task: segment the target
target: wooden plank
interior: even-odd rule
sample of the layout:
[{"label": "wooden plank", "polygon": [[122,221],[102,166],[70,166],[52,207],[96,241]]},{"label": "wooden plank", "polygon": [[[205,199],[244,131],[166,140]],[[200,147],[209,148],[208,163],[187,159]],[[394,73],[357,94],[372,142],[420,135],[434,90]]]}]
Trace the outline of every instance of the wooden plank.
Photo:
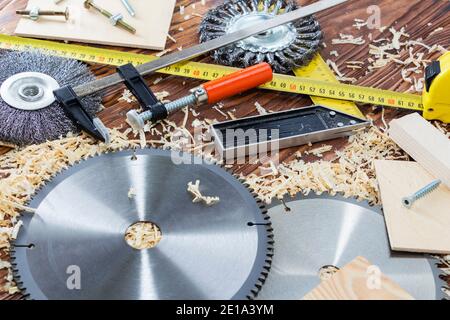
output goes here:
[{"label": "wooden plank", "polygon": [[416,162],[375,160],[376,171],[390,243],[392,250],[400,251],[450,254],[450,190],[443,185],[425,197],[416,201],[410,209],[403,206],[401,199],[412,194],[435,179]]},{"label": "wooden plank", "polygon": [[417,113],[414,113],[392,121],[390,125],[389,136],[405,151],[424,168],[450,188],[450,141],[446,136]]},{"label": "wooden plank", "polygon": [[30,0],[26,8],[38,7],[42,9],[57,10],[64,10],[66,6],[70,8],[70,19],[66,23],[62,17],[43,17],[36,21],[25,18],[20,19],[15,31],[16,35],[49,39],[77,41],[81,42],[160,50],[164,49],[176,0],[130,1],[136,12],[136,17],[131,16],[120,1],[100,0],[94,0],[97,5],[109,11],[113,14],[122,13],[124,20],[137,30],[135,35],[120,28],[111,25],[109,19],[93,9],[85,9],[82,0],[61,3],[57,5],[47,0]]},{"label": "wooden plank", "polygon": [[317,287],[305,296],[302,300],[413,300],[414,298],[397,284],[383,274],[376,265],[372,265],[368,260],[362,257],[358,257],[336,273],[329,279],[324,281]]}]

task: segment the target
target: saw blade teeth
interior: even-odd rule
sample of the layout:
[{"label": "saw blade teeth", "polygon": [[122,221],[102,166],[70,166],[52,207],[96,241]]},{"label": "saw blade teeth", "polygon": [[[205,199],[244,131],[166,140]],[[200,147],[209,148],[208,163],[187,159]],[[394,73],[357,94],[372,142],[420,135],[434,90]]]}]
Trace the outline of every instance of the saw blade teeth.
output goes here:
[{"label": "saw blade teeth", "polygon": [[263,12],[267,13],[269,10],[270,4],[271,6],[271,1],[269,0],[264,0],[263,3]]},{"label": "saw blade teeth", "polygon": [[[257,278],[257,283],[253,284],[254,288],[249,293],[248,298],[254,298],[258,293],[261,288],[261,282],[264,282],[271,264],[273,253],[273,238],[272,229],[269,224],[258,228],[265,231],[260,234],[266,244],[265,249],[265,257],[260,262],[260,270],[255,269],[253,273]],[[244,183],[245,179],[233,173],[232,168],[225,168],[223,164],[214,164],[201,155],[200,156],[206,164],[215,165],[222,168],[239,181],[247,190],[254,199],[257,206],[255,213],[260,213],[259,221],[266,221],[270,223],[270,218],[267,213],[267,207],[254,191],[250,190],[248,183]],[[17,270],[18,264],[14,262],[13,265],[12,274],[17,285],[21,292],[23,298],[30,299],[34,297],[40,296],[40,294],[28,292],[26,286],[27,283],[22,281],[21,273],[25,269]],[[131,145],[123,151],[134,152],[132,151],[145,152],[141,149],[136,150]],[[16,251],[18,248],[10,250],[10,253],[12,260],[16,260]],[[163,146],[157,146],[159,147],[145,148],[148,149],[153,149],[164,150]],[[71,168],[67,167],[58,174],[64,173]],[[27,274],[23,279],[29,281],[30,275]],[[23,264],[23,252],[20,252],[22,262]],[[121,152],[119,151],[111,151],[112,154]],[[97,155],[93,155],[91,158],[100,157]],[[38,189],[44,189],[44,185]]]},{"label": "saw blade teeth", "polygon": [[250,7],[248,7],[247,3],[245,3],[240,1],[236,3],[238,7],[243,14],[247,14],[253,11],[252,10]]},{"label": "saw blade teeth", "polygon": [[274,8],[272,11],[272,15],[278,15],[283,3],[280,1],[276,1]]},{"label": "saw blade teeth", "polygon": [[248,2],[248,3],[251,9],[251,11],[257,12],[258,10],[258,8],[259,0],[251,0],[249,1]]}]

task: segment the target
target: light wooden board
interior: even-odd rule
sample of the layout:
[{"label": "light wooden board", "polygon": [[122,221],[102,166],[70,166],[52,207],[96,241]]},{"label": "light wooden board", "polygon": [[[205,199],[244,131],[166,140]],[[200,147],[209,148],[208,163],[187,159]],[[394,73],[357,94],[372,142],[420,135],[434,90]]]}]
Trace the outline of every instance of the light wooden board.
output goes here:
[{"label": "light wooden board", "polygon": [[164,50],[176,0],[129,0],[136,12],[136,17],[130,16],[120,0],[95,0],[95,3],[114,14],[122,13],[125,21],[138,30],[135,35],[112,25],[108,19],[93,9],[86,9],[83,5],[84,0],[65,0],[56,6],[52,0],[30,0],[26,8],[37,6],[42,9],[54,9],[63,10],[68,6],[70,11],[70,19],[66,23],[62,17],[43,17],[36,21],[25,18],[20,19],[15,31],[16,35],[31,37],[61,40],[67,40],[90,43],[159,50]]},{"label": "light wooden board", "polygon": [[382,204],[392,250],[414,252],[450,254],[450,190],[443,185],[425,197],[416,201],[411,208],[407,209],[402,205],[401,200],[404,196],[409,196],[435,179],[423,168],[417,162],[397,161],[385,161],[381,160],[375,162],[376,173],[381,193]]},{"label": "light wooden board", "polygon": [[417,113],[414,113],[401,118],[393,120],[390,124],[389,135],[396,143],[424,168],[450,188],[450,140],[441,132]]},{"label": "light wooden board", "polygon": [[362,257],[358,257],[340,270],[329,279],[324,281],[317,287],[305,296],[302,300],[413,300],[414,298],[397,284],[384,275],[380,269],[376,265],[372,265],[368,260]]}]

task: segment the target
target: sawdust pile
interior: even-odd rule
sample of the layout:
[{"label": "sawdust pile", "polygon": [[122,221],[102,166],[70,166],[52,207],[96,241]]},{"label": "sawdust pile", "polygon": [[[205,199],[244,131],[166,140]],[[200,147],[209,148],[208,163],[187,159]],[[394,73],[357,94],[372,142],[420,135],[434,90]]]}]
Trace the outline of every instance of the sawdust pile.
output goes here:
[{"label": "sawdust pile", "polygon": [[[368,57],[366,62],[360,61],[347,62],[347,69],[361,69],[365,64],[367,68],[367,74],[377,69],[386,67],[388,64],[393,63],[399,68],[402,79],[411,85],[408,91],[414,93],[423,91],[424,85],[424,81],[423,76],[426,66],[431,62],[430,58],[436,53],[444,54],[448,51],[444,46],[436,44],[428,46],[423,38],[412,39],[404,26],[398,30],[392,27],[383,26],[377,29],[382,33],[388,30],[384,35],[374,40],[370,29],[364,31],[369,31],[368,35],[363,34],[359,36],[340,34],[340,38],[332,39],[332,44],[338,45],[343,44],[350,44],[360,46],[366,45],[366,39],[368,42]],[[337,67],[333,61],[329,60],[326,62],[333,69],[340,80],[347,82],[356,82],[355,78],[345,76]],[[367,27],[367,23],[361,22],[364,20],[355,19],[354,27],[358,30],[362,30],[363,27]],[[437,28],[433,33],[440,32],[444,28]],[[334,50],[332,55],[339,56],[338,51]]]},{"label": "sawdust pile", "polygon": [[[35,209],[26,207],[27,202],[37,189],[56,174],[81,160],[106,152],[146,146],[157,146],[170,149],[190,151],[210,157],[214,157],[213,153],[203,153],[205,144],[200,141],[192,142],[188,138],[192,135],[186,127],[188,117],[186,116],[181,127],[170,121],[162,122],[162,129],[153,127],[147,129],[161,131],[161,140],[128,139],[127,135],[131,134],[129,130],[122,132],[116,129],[111,130],[112,141],[111,145],[98,144],[88,136],[80,135],[68,137],[42,144],[14,150],[0,157],[0,229],[0,251],[4,255],[9,251],[10,243],[17,235],[21,224],[17,222],[20,211],[28,211],[32,215]],[[279,164],[274,170],[264,176],[253,174],[243,177],[260,198],[269,203],[275,198],[281,198],[287,194],[293,195],[299,192],[306,194],[310,192],[335,194],[339,192],[349,197],[355,197],[374,203],[380,203],[373,163],[374,159],[408,160],[407,156],[379,129],[373,127],[368,130],[363,130],[349,138],[349,144],[341,151],[335,151],[335,161],[319,161],[311,163],[304,162],[301,158]],[[0,281],[0,289],[13,294],[19,290],[14,285],[9,262],[0,260],[0,271],[8,270],[4,279]],[[135,236],[130,236],[139,246],[157,242],[160,236],[153,228],[151,232],[135,232]],[[207,128],[207,121],[195,119],[200,127]],[[318,152],[310,150],[318,155],[322,152],[330,150],[328,146],[322,146]]]},{"label": "sawdust pile", "polygon": [[149,222],[143,221],[134,224],[128,228],[125,237],[127,244],[133,248],[140,250],[152,248],[156,246],[160,242],[162,238],[162,234],[158,226],[153,223]]},{"label": "sawdust pile", "polygon": [[[24,210],[26,214],[33,214],[35,210],[25,206],[35,192],[35,191],[56,174],[81,160],[110,151],[114,151],[137,146],[137,142],[129,141],[125,135],[117,130],[111,130],[112,142],[109,146],[98,144],[90,138],[84,135],[75,136],[70,134],[65,138],[58,140],[14,150],[0,157],[0,257],[4,256],[9,250],[11,241],[16,238],[20,227],[20,221],[18,224],[19,213]],[[4,280],[0,280],[0,291],[5,291],[11,294],[18,292],[12,278],[11,266],[9,262],[0,260],[0,271],[8,270]]]},{"label": "sawdust pile", "polygon": [[373,161],[378,159],[397,160],[405,160],[409,159],[391,139],[377,128],[373,127],[368,130],[361,131],[357,134],[349,138],[349,144],[341,151],[335,151],[335,161],[328,161],[320,160],[315,162],[307,163],[301,159],[296,159],[290,162],[280,164],[273,175],[262,177],[256,174],[243,177],[250,186],[267,204],[274,199],[281,199],[286,195],[294,196],[300,192],[306,195],[312,192],[319,194],[326,193],[335,194],[340,193],[347,197],[355,197],[360,200],[367,200],[371,203],[378,204],[380,200]]}]

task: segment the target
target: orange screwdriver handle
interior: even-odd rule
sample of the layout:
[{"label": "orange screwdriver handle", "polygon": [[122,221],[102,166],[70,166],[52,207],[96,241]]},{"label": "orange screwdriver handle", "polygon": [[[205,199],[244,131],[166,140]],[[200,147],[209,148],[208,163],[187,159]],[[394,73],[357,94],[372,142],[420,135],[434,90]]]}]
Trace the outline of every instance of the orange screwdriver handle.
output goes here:
[{"label": "orange screwdriver handle", "polygon": [[273,74],[271,66],[267,63],[261,63],[236,72],[219,79],[208,82],[202,85],[206,91],[208,96],[208,103],[213,104],[221,100],[238,94],[266,83],[272,80]]}]

